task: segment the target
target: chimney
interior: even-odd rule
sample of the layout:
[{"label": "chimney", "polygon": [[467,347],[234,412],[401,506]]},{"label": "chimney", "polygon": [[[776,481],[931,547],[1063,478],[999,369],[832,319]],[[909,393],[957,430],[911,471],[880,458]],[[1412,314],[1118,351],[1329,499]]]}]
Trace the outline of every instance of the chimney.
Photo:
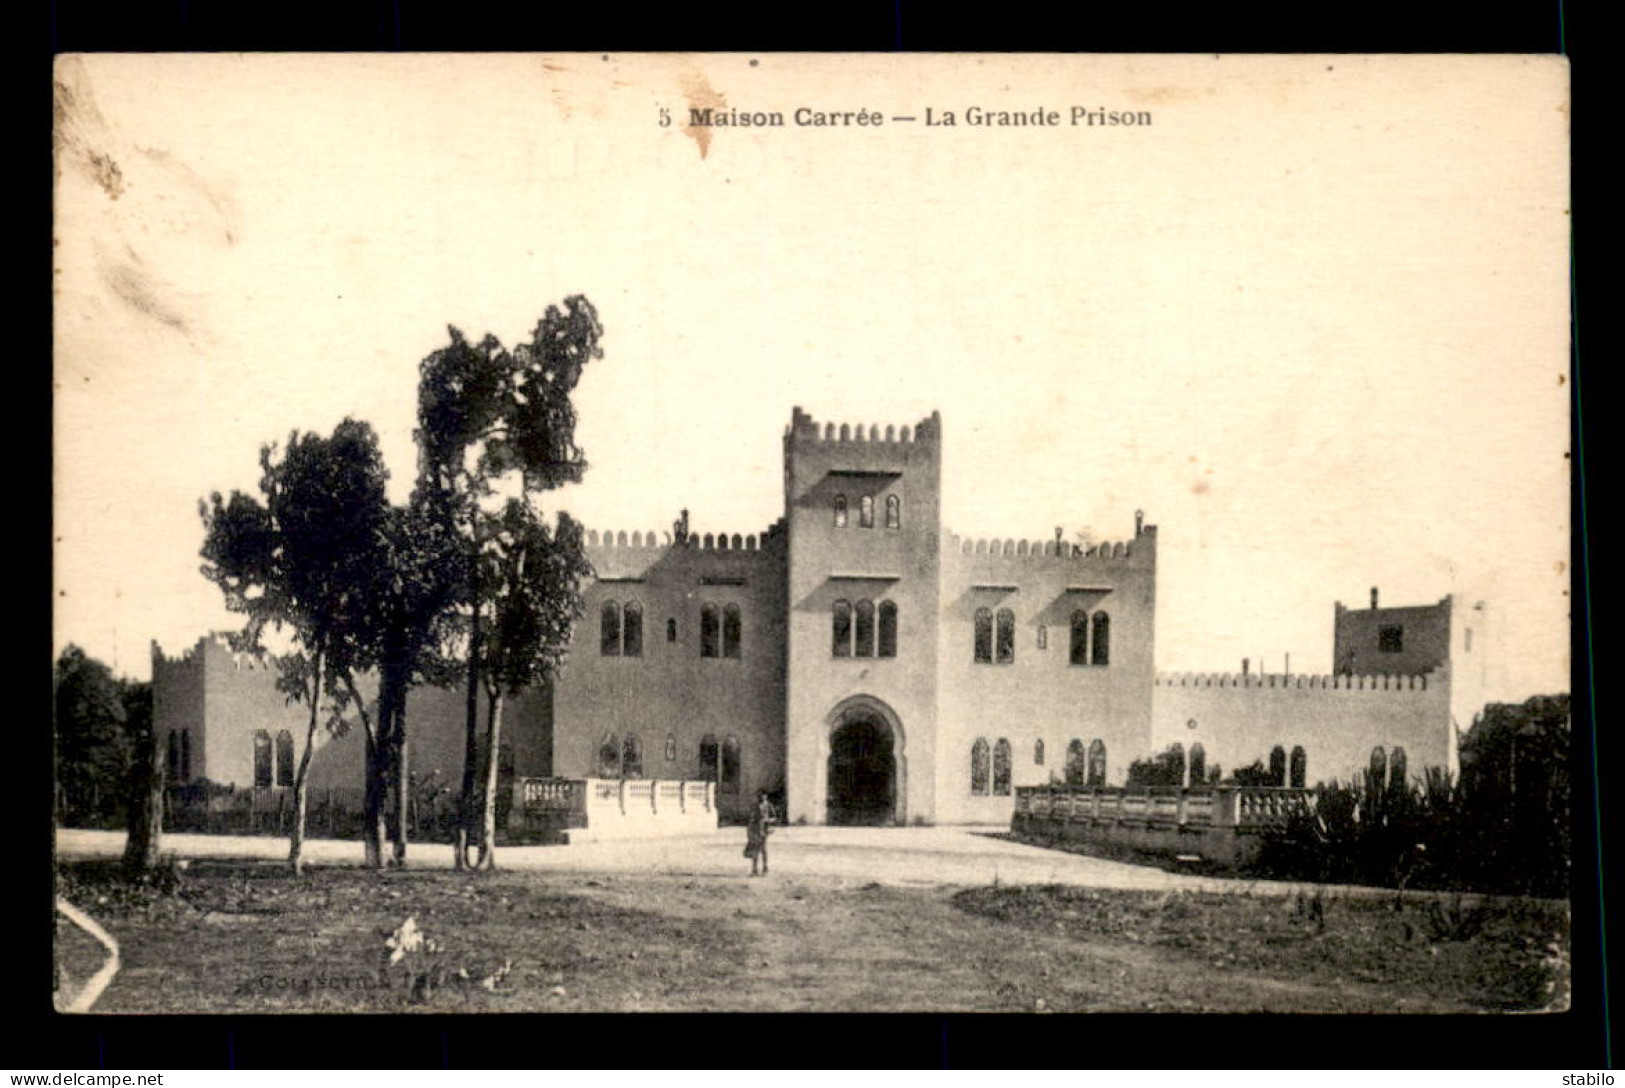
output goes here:
[{"label": "chimney", "polygon": [[1143,533],[1144,513],[1142,509],[1135,510],[1135,536],[1137,537]]},{"label": "chimney", "polygon": [[1378,587],[1372,587],[1370,591],[1370,608],[1374,610],[1378,608]]}]

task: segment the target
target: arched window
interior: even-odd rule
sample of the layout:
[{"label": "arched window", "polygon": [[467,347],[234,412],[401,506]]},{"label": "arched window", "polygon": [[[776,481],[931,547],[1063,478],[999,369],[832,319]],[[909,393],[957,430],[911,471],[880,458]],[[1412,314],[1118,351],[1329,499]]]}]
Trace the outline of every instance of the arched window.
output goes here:
[{"label": "arched window", "polygon": [[714,734],[707,733],[701,739],[699,749],[699,755],[701,778],[708,781],[716,781],[719,764],[719,747],[717,739]]},{"label": "arched window", "polygon": [[628,733],[622,743],[621,776],[628,778],[641,778],[643,774],[642,752],[640,738],[634,733]]},{"label": "arched window", "polygon": [[1205,784],[1207,772],[1204,747],[1200,742],[1192,745],[1189,756],[1189,784],[1195,786]]},{"label": "arched window", "polygon": [[995,659],[997,663],[1004,664],[1013,663],[1015,648],[1015,616],[1011,609],[1000,609],[996,617],[996,644]]},{"label": "arched window", "polygon": [[1110,618],[1104,611],[1095,613],[1093,617],[1092,652],[1092,664],[1096,666],[1109,666],[1110,652]]},{"label": "arched window", "polygon": [[1037,626],[1036,643],[1036,648],[1041,651],[1047,649],[1047,627],[1041,624]]},{"label": "arched window", "polygon": [[874,528],[874,499],[872,495],[862,495],[859,501],[859,528]]},{"label": "arched window", "polygon": [[1287,786],[1287,759],[1285,750],[1281,745],[1276,745],[1270,750],[1268,767],[1270,783],[1276,786]]},{"label": "arched window", "polygon": [[993,619],[991,611],[986,608],[981,608],[976,611],[974,618],[974,661],[978,663],[991,663],[993,659]]},{"label": "arched window", "polygon": [[1386,782],[1388,765],[1385,750],[1379,745],[1372,750],[1369,760],[1368,768],[1371,788],[1381,789]]},{"label": "arched window", "polygon": [[1040,739],[1035,740],[1033,752],[1033,763],[1038,766],[1043,766],[1045,762],[1045,746],[1044,741],[1041,737]]},{"label": "arched window", "polygon": [[701,615],[701,657],[706,658],[714,658],[719,656],[720,628],[718,611],[715,605],[709,603],[702,606]]},{"label": "arched window", "polygon": [[190,730],[181,730],[180,739],[180,781],[190,781],[192,774],[191,746],[190,739]]},{"label": "arched window", "polygon": [[734,735],[728,735],[723,742],[721,757],[720,790],[725,793],[734,794],[739,793],[741,777],[741,750],[740,743]]},{"label": "arched window", "polygon": [[291,787],[294,783],[295,770],[294,741],[291,732],[287,730],[280,730],[275,737],[276,784],[280,786]]},{"label": "arched window", "polygon": [[881,601],[878,607],[878,656],[885,658],[895,657],[897,652],[897,623],[898,613],[897,606],[893,601]]},{"label": "arched window", "polygon": [[628,602],[623,609],[623,635],[624,655],[630,657],[641,657],[643,638],[643,619],[641,605],[636,602]]},{"label": "arched window", "polygon": [[847,500],[844,494],[837,494],[834,498],[833,504],[834,528],[845,528],[848,523],[848,515]]},{"label": "arched window", "polygon": [[1405,751],[1402,747],[1397,747],[1392,750],[1389,760],[1388,769],[1388,785],[1390,789],[1404,788],[1407,784],[1407,759]]},{"label": "arched window", "polygon": [[1091,742],[1088,757],[1088,768],[1087,785],[1103,788],[1106,784],[1108,769],[1106,748],[1103,742],[1097,738]]},{"label": "arched window", "polygon": [[972,795],[980,796],[988,794],[989,790],[991,766],[990,749],[985,739],[977,738],[973,743],[971,754],[970,782]]},{"label": "arched window", "polygon": [[669,643],[675,643],[678,639],[678,626],[676,618],[669,618],[666,622],[666,638]]},{"label": "arched window", "polygon": [[616,601],[606,600],[600,608],[600,634],[601,656],[618,656],[621,652],[620,610]]},{"label": "arched window", "polygon": [[1006,738],[999,738],[994,745],[992,764],[992,793],[998,796],[1010,796],[1012,787],[1012,751],[1010,743]]},{"label": "arched window", "polygon": [[1082,787],[1088,783],[1088,767],[1083,742],[1075,738],[1069,742],[1066,752],[1064,775],[1065,784],[1070,787]]},{"label": "arched window", "polygon": [[874,606],[871,600],[864,599],[857,602],[855,609],[855,657],[871,657],[874,653]]},{"label": "arched window", "polygon": [[1288,785],[1295,788],[1303,788],[1306,784],[1306,752],[1302,746],[1294,746],[1290,753]]},{"label": "arched window", "polygon": [[613,731],[605,734],[599,746],[597,774],[602,778],[618,778],[621,774],[621,751],[619,739]]},{"label": "arched window", "polygon": [[664,752],[664,757],[667,762],[675,762],[677,758],[678,747],[676,738],[674,734],[668,733],[665,741]]},{"label": "arched window", "polygon": [[168,779],[173,783],[179,781],[180,765],[179,736],[178,731],[171,731],[168,735],[166,745],[166,770]]},{"label": "arched window", "polygon": [[1071,620],[1069,662],[1073,665],[1088,665],[1088,643],[1089,617],[1087,611],[1079,610],[1072,613]]},{"label": "arched window", "polygon": [[268,787],[272,785],[273,777],[273,752],[271,736],[268,732],[261,730],[254,733],[253,742],[254,787]]},{"label": "arched window", "polygon": [[741,612],[737,605],[729,604],[724,607],[722,637],[724,657],[738,659],[741,654]]},{"label": "arched window", "polygon": [[843,599],[835,600],[832,610],[832,653],[834,657],[850,657],[852,649],[852,609],[850,603]]},{"label": "arched window", "polygon": [[896,495],[889,495],[886,500],[886,528],[891,529],[900,529],[900,497]]}]

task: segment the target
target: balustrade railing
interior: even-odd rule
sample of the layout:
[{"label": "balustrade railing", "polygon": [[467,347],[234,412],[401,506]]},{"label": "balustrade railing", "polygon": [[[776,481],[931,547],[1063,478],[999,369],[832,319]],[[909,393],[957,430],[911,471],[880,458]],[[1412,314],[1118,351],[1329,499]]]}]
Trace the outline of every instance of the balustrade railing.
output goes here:
[{"label": "balustrade railing", "polygon": [[1016,817],[1049,821],[1084,821],[1162,826],[1234,828],[1256,828],[1282,824],[1294,814],[1313,807],[1314,790],[1278,787],[1246,787],[1144,788],[1039,786],[1016,788],[1015,807]]}]

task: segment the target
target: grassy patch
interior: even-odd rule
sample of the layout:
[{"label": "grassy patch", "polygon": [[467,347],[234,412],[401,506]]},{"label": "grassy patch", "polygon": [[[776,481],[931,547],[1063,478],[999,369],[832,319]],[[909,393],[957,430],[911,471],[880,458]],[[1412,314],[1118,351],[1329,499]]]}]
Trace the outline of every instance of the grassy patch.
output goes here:
[{"label": "grassy patch", "polygon": [[1331,985],[1354,982],[1391,989],[1394,994],[1457,1000],[1488,1010],[1539,1009],[1559,1004],[1566,995],[1569,918],[1565,909],[1534,900],[1474,901],[1427,896],[1341,897],[1318,891],[1285,898],[1234,894],[1103,891],[1064,886],[966,889],[953,898],[961,909],[1030,931],[1089,941],[1105,940],[1175,952],[1199,972],[1244,971]]}]

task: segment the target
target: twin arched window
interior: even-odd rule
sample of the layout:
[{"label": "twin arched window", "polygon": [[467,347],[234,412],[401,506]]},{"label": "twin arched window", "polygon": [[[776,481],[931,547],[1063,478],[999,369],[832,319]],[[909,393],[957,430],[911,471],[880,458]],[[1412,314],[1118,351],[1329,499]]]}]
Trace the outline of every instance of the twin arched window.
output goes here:
[{"label": "twin arched window", "polygon": [[1069,657],[1070,664],[1104,666],[1109,664],[1110,654],[1110,616],[1103,611],[1097,611],[1091,616],[1086,610],[1077,610],[1071,615]]},{"label": "twin arched window", "polygon": [[628,602],[623,606],[612,600],[605,600],[600,611],[600,634],[601,656],[641,657],[643,641],[643,622],[641,605],[634,601]]},{"label": "twin arched window", "polygon": [[1092,740],[1086,752],[1082,740],[1075,738],[1068,743],[1064,771],[1064,783],[1070,787],[1105,787],[1107,772],[1106,746],[1099,738]]},{"label": "twin arched window", "polygon": [[986,739],[978,737],[973,743],[971,753],[970,785],[972,796],[986,796],[989,792],[991,773],[991,752]]},{"label": "twin arched window", "polygon": [[859,600],[855,605],[844,599],[837,599],[832,606],[832,657],[876,657],[888,658],[896,656],[898,611],[895,602],[882,600],[877,607],[870,599]]},{"label": "twin arched window", "polygon": [[742,621],[739,606],[732,604],[725,605],[719,610],[715,604],[707,603],[701,608],[701,656],[711,658],[721,657],[738,659],[741,655]]},{"label": "twin arched window", "polygon": [[1108,768],[1106,747],[1101,739],[1096,739],[1091,742],[1088,755],[1086,786],[1105,787]]},{"label": "twin arched window", "polygon": [[1000,609],[996,614],[986,607],[977,610],[974,617],[974,636],[973,659],[978,663],[1013,664],[1015,649],[1015,616],[1011,609]]},{"label": "twin arched window", "polygon": [[1386,757],[1382,746],[1374,747],[1370,757],[1369,766],[1370,788],[1380,789],[1385,786],[1390,789],[1405,787],[1407,783],[1407,758],[1403,747],[1395,747]]}]

